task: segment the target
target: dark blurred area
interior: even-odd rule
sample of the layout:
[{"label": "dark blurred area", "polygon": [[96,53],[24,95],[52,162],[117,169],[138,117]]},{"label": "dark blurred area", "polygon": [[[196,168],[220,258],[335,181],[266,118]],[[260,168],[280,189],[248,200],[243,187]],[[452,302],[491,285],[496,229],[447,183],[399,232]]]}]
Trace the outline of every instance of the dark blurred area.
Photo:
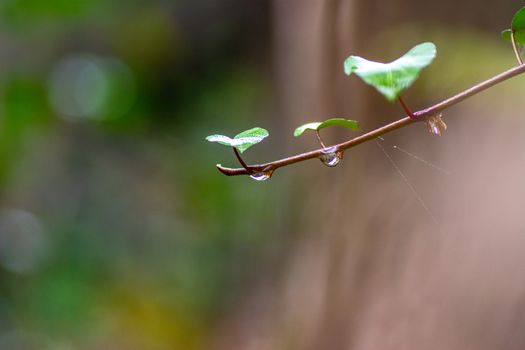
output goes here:
[{"label": "dark blurred area", "polygon": [[[522,3],[510,0],[489,5],[467,0],[424,3],[413,0],[379,1],[349,0],[153,0],[1,0],[0,5],[0,350],[138,349],[521,349],[525,348],[525,283],[519,282],[525,261],[518,247],[525,243],[525,223],[522,217],[525,165],[519,152],[525,145],[525,123],[517,111],[525,80],[518,78],[454,108],[445,117],[450,129],[442,138],[433,138],[421,127],[409,127],[387,136],[384,145],[409,182],[408,186],[373,142],[348,151],[342,164],[330,171],[314,160],[278,170],[271,180],[260,183],[245,177],[224,177],[215,168],[216,162],[235,167],[233,152],[203,140],[212,133],[231,135],[255,126],[266,127],[272,136],[245,155],[248,162],[266,161],[317,147],[314,139],[294,140],[291,132],[299,124],[335,116],[359,119],[365,131],[403,115],[398,106],[386,104],[376,93],[353,77],[344,77],[341,62],[351,53],[382,61],[391,60],[421,41],[435,41],[439,57],[406,95],[414,109],[429,105],[514,65],[512,49],[498,37]],[[449,171],[447,176],[387,146],[398,145]],[[349,138],[347,131],[325,134],[333,142]]]}]

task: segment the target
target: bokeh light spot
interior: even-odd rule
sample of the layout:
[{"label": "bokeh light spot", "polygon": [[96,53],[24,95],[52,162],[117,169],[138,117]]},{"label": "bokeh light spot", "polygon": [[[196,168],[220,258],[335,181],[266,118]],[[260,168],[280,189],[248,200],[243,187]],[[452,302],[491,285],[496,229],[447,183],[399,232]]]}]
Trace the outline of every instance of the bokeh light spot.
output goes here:
[{"label": "bokeh light spot", "polygon": [[49,244],[48,239],[39,220],[32,214],[26,211],[14,209],[0,211],[0,264],[6,269],[12,272],[19,273],[27,273],[32,271],[39,267],[47,254]]},{"label": "bokeh light spot", "polygon": [[63,61],[59,62],[51,74],[49,82],[49,97],[52,105],[58,115],[66,120],[73,121],[85,119],[114,119],[124,116],[132,106],[136,96],[136,86],[134,74],[126,64],[114,57],[101,57],[93,55],[83,55],[78,54],[66,57]]}]

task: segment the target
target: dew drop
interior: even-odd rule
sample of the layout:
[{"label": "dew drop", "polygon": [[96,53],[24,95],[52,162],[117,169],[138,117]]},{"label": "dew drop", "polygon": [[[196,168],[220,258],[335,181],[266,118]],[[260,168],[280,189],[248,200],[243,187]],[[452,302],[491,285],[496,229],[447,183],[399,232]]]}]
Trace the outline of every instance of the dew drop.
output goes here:
[{"label": "dew drop", "polygon": [[270,178],[271,177],[264,173],[258,173],[250,175],[250,179],[251,178],[257,181],[264,181]]},{"label": "dew drop", "polygon": [[343,151],[339,149],[338,151],[336,147],[331,147],[323,150],[322,154],[319,159],[320,159],[322,163],[329,167],[334,167],[338,165],[343,157]]},{"label": "dew drop", "polygon": [[251,175],[248,176],[254,180],[259,181],[263,181],[267,180],[272,177],[273,171],[274,170],[267,170],[269,171],[264,171],[259,173],[255,173]]},{"label": "dew drop", "polygon": [[321,160],[326,166],[331,167],[335,167],[340,161],[340,160],[335,153],[331,153],[333,154],[326,154],[321,157]]}]

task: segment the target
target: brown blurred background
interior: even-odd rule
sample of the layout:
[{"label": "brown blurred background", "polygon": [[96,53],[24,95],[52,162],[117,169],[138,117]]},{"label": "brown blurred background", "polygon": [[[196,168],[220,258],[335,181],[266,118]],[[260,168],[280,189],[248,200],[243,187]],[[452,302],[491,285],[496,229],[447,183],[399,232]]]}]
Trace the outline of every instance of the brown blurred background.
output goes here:
[{"label": "brown blurred background", "polygon": [[[525,275],[524,159],[525,123],[520,105],[525,80],[520,76],[446,111],[444,118],[449,128],[442,137],[433,137],[419,123],[387,135],[379,147],[374,141],[347,151],[343,162],[331,170],[314,160],[279,169],[269,181],[258,183],[246,177],[227,178],[216,171],[214,164],[236,165],[230,151],[204,141],[205,136],[216,132],[231,135],[257,125],[269,129],[271,137],[245,154],[248,162],[266,161],[318,147],[313,137],[292,138],[292,130],[299,124],[336,116],[360,120],[363,132],[403,116],[399,106],[389,104],[371,88],[342,72],[342,62],[350,53],[380,61],[390,61],[422,41],[432,41],[438,46],[438,57],[404,96],[413,109],[426,107],[516,64],[511,48],[499,35],[522,3],[510,0],[488,5],[466,0],[440,2],[335,0],[200,0],[196,1],[84,0],[3,0],[0,11],[0,349],[479,349],[525,349]],[[352,137],[348,131],[325,132],[325,139],[333,143]]]}]

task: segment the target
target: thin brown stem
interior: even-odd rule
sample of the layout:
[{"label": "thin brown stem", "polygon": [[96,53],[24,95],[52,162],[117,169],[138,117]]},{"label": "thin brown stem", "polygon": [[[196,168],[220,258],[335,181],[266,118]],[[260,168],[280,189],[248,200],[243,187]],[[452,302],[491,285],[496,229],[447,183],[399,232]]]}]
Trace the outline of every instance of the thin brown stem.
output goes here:
[{"label": "thin brown stem", "polygon": [[414,114],[404,101],[402,97],[400,96],[399,95],[398,99],[403,109],[408,116],[413,119],[416,119],[416,117]]},{"label": "thin brown stem", "polygon": [[315,130],[316,136],[319,142],[322,147],[322,148],[326,148],[326,147],[320,135],[319,130]]},{"label": "thin brown stem", "polygon": [[251,167],[246,164],[240,155],[240,154],[236,147],[232,147],[236,156],[236,157],[241,165],[244,169],[245,170],[249,173],[253,172],[252,171]]},{"label": "thin brown stem", "polygon": [[515,30],[511,30],[511,40],[514,52],[519,65],[523,65],[523,62],[519,52],[517,44],[515,38]]},{"label": "thin brown stem", "polygon": [[[345,150],[374,139],[389,132],[399,129],[415,122],[424,120],[427,117],[434,115],[467,99],[491,87],[518,75],[525,73],[525,65],[520,65],[486,80],[432,106],[413,113],[413,117],[404,117],[398,120],[342,143],[333,146],[340,150]],[[278,168],[321,156],[323,149],[318,149],[271,162],[254,165],[242,168],[228,168],[218,164],[217,167],[219,171],[228,176],[243,175],[250,174],[254,172],[274,170]]]}]

